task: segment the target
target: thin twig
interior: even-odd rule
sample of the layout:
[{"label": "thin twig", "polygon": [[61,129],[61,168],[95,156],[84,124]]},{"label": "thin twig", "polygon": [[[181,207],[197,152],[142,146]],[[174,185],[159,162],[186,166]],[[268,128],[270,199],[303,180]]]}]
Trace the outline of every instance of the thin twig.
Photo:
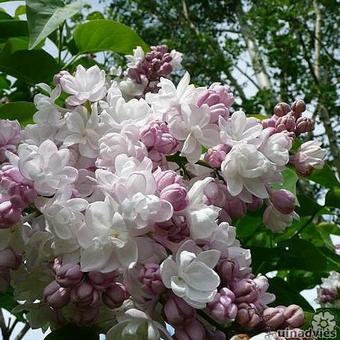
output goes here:
[{"label": "thin twig", "polygon": [[23,338],[30,328],[29,324],[27,322],[25,325],[19,333],[15,338],[15,340],[19,340],[23,339]]}]

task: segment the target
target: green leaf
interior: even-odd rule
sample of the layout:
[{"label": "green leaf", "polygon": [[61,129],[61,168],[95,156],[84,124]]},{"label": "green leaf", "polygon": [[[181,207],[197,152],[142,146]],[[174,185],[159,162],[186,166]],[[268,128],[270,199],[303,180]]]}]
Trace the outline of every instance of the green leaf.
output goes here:
[{"label": "green leaf", "polygon": [[97,340],[99,337],[98,331],[94,328],[87,327],[83,327],[81,328],[70,324],[55,330],[49,334],[45,337],[45,340],[62,340],[66,339],[83,340]]},{"label": "green leaf", "polygon": [[282,184],[273,186],[274,188],[279,189],[285,189],[291,192],[296,196],[296,185],[298,178],[297,174],[296,173],[293,169],[289,168],[287,168],[283,170],[282,174],[283,178],[283,182]]},{"label": "green leaf", "polygon": [[104,19],[104,15],[99,11],[95,11],[93,12],[89,14],[88,13],[87,20],[91,20]]},{"label": "green leaf", "polygon": [[16,316],[20,321],[24,321],[23,314],[24,313],[13,313],[13,309],[18,305],[17,301],[14,299],[13,294],[13,289],[10,287],[6,292],[2,293],[0,293],[0,307],[5,309]]},{"label": "green leaf", "polygon": [[127,26],[121,23],[110,20],[100,19],[98,20],[93,20],[78,26],[74,33],[74,38],[80,52],[83,53],[90,52],[111,51],[123,54],[130,54],[136,46],[141,46],[146,52],[149,48],[148,45],[143,41],[141,37]]},{"label": "green leaf", "polygon": [[306,216],[310,216],[320,211],[320,210],[324,208],[320,205],[314,200],[306,196],[300,195],[298,195],[298,200],[300,205],[296,210],[300,217]]},{"label": "green leaf", "polygon": [[54,58],[44,50],[27,50],[27,40],[19,38],[10,38],[0,53],[0,70],[19,79],[23,80],[29,83],[34,84],[42,82],[47,83],[53,79],[54,74],[58,73],[59,69],[58,65]]},{"label": "green leaf", "polygon": [[0,90],[8,89],[10,87],[10,83],[8,79],[7,80],[6,75],[0,73]]},{"label": "green leaf", "polygon": [[27,36],[28,32],[27,27],[27,23],[26,21],[14,20],[10,19],[8,20],[0,20],[0,39],[7,39],[13,37]]},{"label": "green leaf", "polygon": [[275,305],[283,305],[287,306],[291,304],[296,304],[303,308],[304,310],[312,312],[314,311],[313,307],[306,300],[284,280],[278,277],[274,277],[269,279],[269,286],[268,291],[276,295]]},{"label": "green leaf", "polygon": [[0,20],[13,20],[13,18],[7,13],[1,10],[1,7],[0,10]]},{"label": "green leaf", "polygon": [[241,238],[248,237],[254,234],[258,228],[262,223],[262,218],[258,216],[256,216],[246,215],[241,219],[237,221],[235,225],[238,237]]},{"label": "green leaf", "polygon": [[340,236],[340,226],[334,223],[322,222],[316,226],[316,228],[321,229],[328,233],[328,234],[332,234]]},{"label": "green leaf", "polygon": [[327,165],[326,163],[322,169],[315,169],[309,177],[306,177],[310,180],[314,182],[322,185],[326,187],[331,189],[336,186],[340,186],[340,184],[336,177],[334,173],[328,164]]},{"label": "green leaf", "polygon": [[73,2],[67,5],[61,0],[26,0],[27,10],[27,16],[30,39],[29,46],[30,50],[36,46],[61,25],[66,19],[71,17],[80,11],[82,4],[81,2]]},{"label": "green leaf", "polygon": [[327,274],[320,272],[311,272],[299,270],[290,270],[287,276],[287,283],[293,288],[297,291],[299,292],[306,289],[311,289],[320,284],[321,282],[321,278],[328,275]]},{"label": "green leaf", "polygon": [[280,243],[276,248],[251,247],[253,269],[256,272],[266,273],[275,270],[290,270],[294,269],[315,272],[321,272],[329,270],[336,270],[339,268],[334,263],[334,258],[327,258],[331,255],[324,253],[330,250],[326,248],[320,248],[305,240],[294,238]]},{"label": "green leaf", "polygon": [[326,195],[325,205],[332,207],[339,208],[340,208],[340,187],[338,186],[337,186],[328,191],[328,192]]},{"label": "green leaf", "polygon": [[23,126],[33,122],[32,118],[34,114],[37,110],[34,104],[30,102],[12,102],[14,103],[9,103],[1,105],[0,106],[0,119],[3,119],[18,120]]},{"label": "green leaf", "polygon": [[24,5],[20,5],[20,7],[19,5],[15,11],[15,18],[17,18],[18,19],[20,15],[22,15],[26,14],[26,6]]}]

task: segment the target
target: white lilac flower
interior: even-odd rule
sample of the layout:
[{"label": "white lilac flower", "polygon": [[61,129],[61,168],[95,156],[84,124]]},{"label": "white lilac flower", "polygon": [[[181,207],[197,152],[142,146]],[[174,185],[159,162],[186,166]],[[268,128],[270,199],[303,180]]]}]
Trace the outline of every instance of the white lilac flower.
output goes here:
[{"label": "white lilac flower", "polygon": [[118,323],[107,332],[106,337],[109,340],[126,340],[130,339],[137,340],[155,340],[166,339],[170,340],[172,339],[168,334],[166,329],[158,322],[151,319],[146,313],[141,311],[134,308],[131,308],[124,313],[124,316],[119,318],[120,319]]},{"label": "white lilac flower", "polygon": [[219,118],[219,122],[221,141],[225,144],[232,145],[240,143],[246,143],[258,145],[260,142],[260,136],[262,132],[262,125],[256,118],[250,117],[248,119],[243,111],[237,111],[232,114],[232,116],[226,120],[222,117]]},{"label": "white lilac flower", "polygon": [[66,114],[65,117],[66,128],[59,133],[55,138],[63,141],[63,145],[67,147],[77,144],[79,148],[79,153],[83,156],[89,158],[95,158],[97,155],[99,150],[98,141],[100,139],[99,128],[100,130],[98,115],[97,111],[96,106],[93,106],[92,111],[89,117],[85,108],[79,106],[74,110]]},{"label": "white lilac flower", "polygon": [[203,203],[204,189],[209,182],[213,180],[213,179],[209,177],[205,179],[194,183],[188,193],[188,198],[189,202],[187,208],[183,211],[187,219],[187,223],[189,228],[191,237],[195,240],[198,239],[205,239],[209,237],[213,232],[217,230],[218,226],[216,221],[218,217],[218,214],[220,209],[214,206],[209,206]]},{"label": "white lilac flower", "polygon": [[133,157],[141,161],[147,156],[147,150],[144,144],[139,141],[139,132],[137,128],[133,126],[129,126],[122,129],[121,133],[109,133],[103,136],[99,141],[99,154],[96,161],[96,167],[101,168],[108,169],[114,171],[115,169],[115,161],[117,156],[123,154],[128,156]]},{"label": "white lilac flower", "polygon": [[34,98],[34,103],[38,111],[34,114],[33,118],[34,122],[40,125],[56,127],[60,127],[63,123],[62,116],[60,110],[55,103],[55,100],[59,97],[61,93],[61,88],[59,84],[52,90],[48,85],[44,84],[40,84],[40,87],[46,91],[49,95],[49,96],[42,94],[37,94]]},{"label": "white lilac flower", "polygon": [[86,70],[82,65],[78,65],[74,76],[73,76],[67,72],[62,75],[60,79],[60,83],[62,88],[64,92],[72,95],[67,98],[67,103],[72,106],[76,106],[84,103],[87,101],[93,102],[97,101],[101,99],[105,96],[106,92],[105,79],[105,71],[98,69],[100,68],[96,65]]},{"label": "white lilac flower", "polygon": [[138,127],[144,126],[148,121],[153,120],[153,114],[151,108],[144,99],[133,99],[126,101],[123,97],[121,92],[114,83],[108,91],[108,93],[105,101],[101,101],[100,105],[103,111],[100,116],[104,127],[104,132],[120,132],[125,127],[129,125],[134,125]]},{"label": "white lilac flower", "polygon": [[280,232],[284,231],[287,227],[291,225],[294,219],[298,219],[299,217],[297,213],[293,211],[291,214],[283,214],[276,209],[275,208],[272,204],[269,204],[266,209],[263,215],[263,222],[265,226],[274,232]]},{"label": "white lilac flower", "polygon": [[175,138],[184,142],[181,152],[181,154],[187,158],[189,162],[194,163],[199,160],[202,152],[202,146],[211,147],[217,145],[219,142],[219,130],[217,125],[209,123],[210,119],[210,109],[206,104],[199,107],[193,104],[181,105],[181,112],[170,117],[168,124],[169,124],[169,131]]},{"label": "white lilac flower", "polygon": [[162,281],[167,288],[172,289],[174,294],[185,300],[190,305],[195,308],[201,309],[205,307],[207,303],[211,302],[214,298],[217,292],[217,288],[220,283],[220,279],[216,272],[213,269],[216,265],[220,257],[220,252],[216,250],[209,250],[198,253],[193,251],[192,248],[191,241],[188,241],[181,245],[176,254],[176,258],[170,257],[168,258],[162,263],[160,268]]},{"label": "white lilac flower", "polygon": [[65,187],[74,182],[77,178],[77,170],[67,164],[69,164],[70,153],[68,149],[62,149],[58,150],[57,146],[51,141],[47,139],[39,146],[24,144],[19,145],[18,151],[19,163],[18,163],[20,171],[24,177],[34,182],[34,187],[37,192],[42,195],[49,196],[53,195],[56,191]]},{"label": "white lilac flower", "polygon": [[282,166],[286,165],[289,161],[289,151],[292,146],[292,139],[285,133],[275,133],[266,138],[259,148],[259,149],[270,161],[274,163],[278,166]]},{"label": "white lilac flower", "polygon": [[81,248],[81,255],[80,262],[82,271],[89,271],[110,272],[118,268],[127,268],[133,265],[137,260],[137,245],[133,238],[131,238],[125,223],[122,217],[117,211],[117,204],[111,199],[107,197],[104,202],[98,201],[90,204],[86,210],[85,219],[85,224],[79,230],[77,234],[78,241]]},{"label": "white lilac flower", "polygon": [[268,198],[268,193],[266,188],[266,184],[271,177],[273,172],[275,174],[275,168],[271,162],[252,144],[239,144],[234,146],[232,150],[227,155],[221,165],[222,174],[227,183],[228,190],[232,196],[236,196],[241,193],[244,188],[252,194],[260,198]]},{"label": "white lilac flower", "polygon": [[176,87],[171,80],[165,78],[161,78],[160,83],[157,85],[161,88],[157,94],[149,93],[146,94],[146,100],[152,107],[160,116],[160,117],[172,108],[178,109],[183,104],[195,104],[197,95],[204,89],[196,88],[190,82],[190,76],[187,71]]}]

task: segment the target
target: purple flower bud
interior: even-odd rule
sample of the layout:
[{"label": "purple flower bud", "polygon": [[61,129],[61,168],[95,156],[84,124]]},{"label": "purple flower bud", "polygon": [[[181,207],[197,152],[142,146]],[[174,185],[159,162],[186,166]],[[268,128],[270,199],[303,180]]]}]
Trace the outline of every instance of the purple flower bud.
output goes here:
[{"label": "purple flower bud", "polygon": [[7,201],[5,196],[0,194],[0,229],[5,229],[10,227],[20,221],[21,215],[21,209],[15,206],[8,199]]},{"label": "purple flower bud", "polygon": [[207,152],[204,157],[205,160],[211,167],[218,168],[222,165],[221,164],[225,158],[227,153],[231,150],[231,149],[230,145],[220,144],[212,148],[209,148]]},{"label": "purple flower bud", "polygon": [[83,274],[80,269],[80,268],[79,264],[65,264],[56,270],[56,280],[60,286],[67,288],[68,287],[73,287],[79,283],[82,280]]},{"label": "purple flower bud", "polygon": [[214,331],[213,331],[206,329],[206,340],[226,340],[226,336],[223,332],[218,330]]},{"label": "purple flower bud", "polygon": [[297,100],[292,104],[291,108],[294,113],[295,118],[298,119],[298,118],[302,116],[300,115],[306,110],[306,106],[303,100]]},{"label": "purple flower bud", "polygon": [[167,239],[171,242],[173,242],[178,243],[182,241],[190,235],[190,232],[185,219],[183,216],[178,215],[174,215],[170,220],[165,222],[159,223],[155,226],[155,230],[160,229],[160,234],[165,234]]},{"label": "purple flower bud", "polygon": [[172,293],[170,293],[167,301],[164,306],[164,313],[168,322],[173,326],[185,324],[190,323],[196,316],[196,312],[194,308],[190,306],[182,299],[176,296]]},{"label": "purple flower bud", "polygon": [[284,312],[285,308],[279,307],[267,307],[263,312],[263,320],[266,326],[273,330],[275,330],[279,328],[283,325],[285,321]]},{"label": "purple flower bud", "polygon": [[274,108],[274,114],[279,117],[282,117],[289,113],[291,110],[290,106],[286,103],[285,102],[281,102],[277,104],[276,105]]},{"label": "purple flower bud", "polygon": [[143,286],[143,288],[148,294],[155,295],[159,295],[166,291],[166,289],[161,279],[160,274],[160,267],[158,264],[150,263],[149,263],[144,265],[141,269],[138,277]]},{"label": "purple flower bud", "polygon": [[218,272],[221,279],[224,284],[231,284],[237,277],[237,281],[238,281],[249,276],[249,271],[245,270],[241,271],[240,268],[239,264],[234,262],[234,261],[227,259],[220,261],[217,267],[217,272]]},{"label": "purple flower bud", "polygon": [[255,212],[261,208],[263,204],[263,200],[255,196],[253,196],[252,199],[252,203],[247,203],[247,209],[252,212]]},{"label": "purple flower bud", "polygon": [[237,306],[234,304],[235,296],[233,292],[227,288],[221,288],[215,296],[214,300],[207,305],[210,313],[213,317],[220,321],[234,320],[237,314]]},{"label": "purple flower bud", "polygon": [[318,298],[321,304],[324,304],[329,302],[331,303],[336,300],[337,296],[337,289],[332,289],[326,288],[321,286],[319,290],[318,291]]},{"label": "purple flower bud", "polygon": [[285,309],[284,314],[285,322],[289,327],[294,328],[301,327],[304,323],[304,313],[302,309],[302,308],[297,305],[290,305]]},{"label": "purple flower bud", "polygon": [[294,115],[288,114],[284,116],[279,118],[278,119],[276,122],[276,131],[279,132],[286,131],[290,132],[294,132],[296,127]]},{"label": "purple flower bud", "polygon": [[256,327],[261,321],[261,318],[259,313],[255,305],[246,303],[242,303],[238,305],[238,311],[236,319],[236,322],[240,325],[248,329],[252,329]]},{"label": "purple flower bud", "polygon": [[231,197],[228,197],[225,203],[224,208],[225,210],[232,219],[237,219],[242,217],[246,214],[247,208],[246,203],[239,199],[240,198],[229,196]]},{"label": "purple flower bud", "polygon": [[112,284],[103,292],[102,298],[103,302],[110,308],[112,309],[120,307],[124,301],[128,299],[130,295],[129,294],[126,288],[122,283],[116,282]]},{"label": "purple flower bud", "polygon": [[154,177],[156,181],[157,187],[158,192],[160,192],[164,189],[165,189],[169,186],[176,183],[182,185],[183,185],[183,181],[182,177],[178,175],[175,171],[171,170],[162,171],[161,169],[157,169],[154,173]]},{"label": "purple flower bud", "polygon": [[205,340],[206,338],[206,334],[205,329],[202,324],[202,323],[195,319],[188,323],[183,324],[179,327],[175,327],[175,331],[176,339],[179,340]]},{"label": "purple flower bud", "polygon": [[245,303],[250,303],[255,301],[258,297],[258,292],[256,283],[251,279],[241,279],[243,280],[233,282],[232,285],[232,289],[234,293],[236,298],[235,301],[238,303],[247,302]]},{"label": "purple flower bud", "polygon": [[6,248],[2,250],[0,250],[0,267],[6,267],[10,269],[17,270],[20,265],[22,261],[22,260],[21,256],[17,254],[10,248]]},{"label": "purple flower bud", "polygon": [[262,124],[264,129],[269,128],[274,128],[276,127],[276,123],[278,118],[277,116],[275,116],[271,117],[272,118],[262,120]]},{"label": "purple flower bud", "polygon": [[95,288],[99,290],[103,290],[107,288],[114,282],[117,277],[117,272],[113,271],[114,272],[104,273],[98,272],[92,271],[94,272],[89,272],[88,275],[89,283]]},{"label": "purple flower bud", "polygon": [[87,308],[90,306],[94,306],[98,304],[100,299],[100,297],[98,291],[90,284],[86,282],[82,282],[77,286],[72,289],[71,294],[71,300],[77,307],[82,308]]},{"label": "purple flower bud", "polygon": [[160,194],[160,198],[169,202],[170,202],[173,207],[175,211],[179,211],[185,209],[188,203],[187,191],[186,188],[176,183],[170,185],[162,190]]},{"label": "purple flower bud", "polygon": [[303,133],[310,132],[314,130],[314,122],[312,119],[305,117],[301,117],[297,119],[296,123],[296,127],[295,131],[296,135],[302,134]]},{"label": "purple flower bud", "polygon": [[295,198],[294,194],[289,191],[284,189],[279,189],[281,190],[276,190],[271,192],[270,198],[273,205],[277,210],[283,214],[289,215],[290,214],[294,211],[295,207]]},{"label": "purple flower bud", "polygon": [[7,268],[9,267],[0,267],[0,293],[1,293],[5,292],[8,288],[10,283],[10,270]]},{"label": "purple flower bud", "polygon": [[95,323],[99,314],[100,309],[99,306],[91,306],[85,309],[77,309],[73,315],[72,314],[72,318],[76,324],[81,325],[87,326],[87,325]]},{"label": "purple flower bud", "polygon": [[17,121],[5,120],[0,120],[0,163],[4,162],[7,158],[5,154],[6,150],[7,151],[15,152],[16,149],[16,145],[20,142],[20,126],[18,122]]},{"label": "purple flower bud", "polygon": [[53,308],[58,309],[63,307],[69,303],[70,299],[70,291],[68,288],[64,288],[59,285],[56,281],[52,281],[49,285],[45,287],[43,294],[45,299],[49,305]]}]

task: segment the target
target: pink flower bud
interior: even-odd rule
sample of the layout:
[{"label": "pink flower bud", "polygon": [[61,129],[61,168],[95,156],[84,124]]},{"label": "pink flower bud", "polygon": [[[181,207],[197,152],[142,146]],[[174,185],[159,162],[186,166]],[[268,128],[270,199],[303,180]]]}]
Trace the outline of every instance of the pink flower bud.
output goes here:
[{"label": "pink flower bud", "polygon": [[112,284],[103,292],[103,293],[102,297],[103,301],[108,307],[112,309],[120,307],[125,300],[129,298],[129,294],[126,288],[122,283],[116,282]]},{"label": "pink flower bud", "polygon": [[218,84],[212,84],[209,89],[205,90],[199,95],[197,103],[199,107],[205,104],[209,106],[211,115],[210,119],[210,123],[217,123],[220,115],[224,118],[229,118],[229,110],[232,105],[234,101],[234,97],[229,88],[229,87]]},{"label": "pink flower bud", "polygon": [[269,307],[264,310],[263,315],[263,319],[265,323],[266,326],[273,330],[275,330],[279,328],[283,325],[285,321],[284,312],[285,308],[277,307],[271,308],[273,307]]},{"label": "pink flower bud", "polygon": [[285,322],[289,327],[294,328],[301,327],[304,323],[304,313],[301,307],[300,307],[296,305],[290,305],[285,309],[284,314]]},{"label": "pink flower bud", "polygon": [[61,287],[56,281],[52,281],[44,290],[43,294],[45,299],[49,305],[53,308],[58,309],[63,307],[69,303],[70,299],[70,290],[66,288]]},{"label": "pink flower bud", "polygon": [[294,194],[289,191],[284,189],[282,189],[278,190],[272,191],[270,196],[273,206],[280,212],[287,215],[292,213],[294,211],[295,207],[295,198]]},{"label": "pink flower bud", "polygon": [[246,303],[242,303],[238,305],[238,311],[236,319],[236,322],[242,326],[248,329],[252,329],[256,327],[261,321],[261,318],[259,313],[255,305]]},{"label": "pink flower bud", "polygon": [[89,283],[95,288],[99,290],[103,290],[107,288],[114,282],[117,277],[117,272],[113,271],[113,272],[106,273],[96,272],[92,271],[94,272],[89,272],[88,275]]},{"label": "pink flower bud", "polygon": [[86,282],[83,282],[71,290],[71,300],[77,307],[82,308],[87,308],[90,306],[94,306],[98,304],[99,302],[100,297],[98,291],[90,284]]},{"label": "pink flower bud", "polygon": [[140,138],[143,143],[150,149],[158,151],[160,153],[168,155],[176,152],[178,148],[179,144],[176,138],[173,137],[170,133],[168,127],[166,123],[162,121],[154,121],[148,125],[141,131]]},{"label": "pink flower bud", "polygon": [[303,133],[310,132],[314,130],[314,122],[312,119],[305,117],[301,117],[297,119],[296,123],[296,127],[295,131],[296,135],[302,134]]},{"label": "pink flower bud", "polygon": [[185,219],[183,216],[178,215],[174,215],[169,221],[163,222],[156,225],[155,230],[160,229],[160,234],[165,234],[168,241],[178,243],[182,241],[190,235],[190,232]]},{"label": "pink flower bud", "polygon": [[141,269],[138,277],[143,286],[143,289],[148,293],[152,295],[159,295],[166,291],[166,289],[161,279],[160,274],[160,267],[158,264],[150,263],[149,263],[144,265]]},{"label": "pink flower bud", "polygon": [[281,102],[277,104],[276,105],[274,108],[274,114],[279,117],[282,117],[289,113],[291,110],[290,106],[286,103],[285,102]]},{"label": "pink flower bud", "polygon": [[227,153],[231,150],[231,149],[230,145],[220,144],[212,148],[209,148],[207,152],[204,157],[205,160],[211,167],[218,168],[222,165],[221,164],[225,158]]},{"label": "pink flower bud", "polygon": [[5,196],[0,194],[0,229],[3,229],[8,228],[20,221],[21,215],[21,209],[17,207],[15,207],[8,199],[7,201]]},{"label": "pink flower bud", "polygon": [[10,283],[10,270],[7,268],[9,267],[0,267],[0,293],[1,293],[5,292],[8,288]]},{"label": "pink flower bud", "polygon": [[215,296],[214,300],[207,305],[210,313],[213,317],[220,321],[234,320],[237,314],[237,306],[234,304],[235,296],[233,292],[227,288],[221,288]]},{"label": "pink flower bud", "polygon": [[173,207],[175,211],[179,211],[185,209],[188,203],[187,192],[186,188],[176,183],[170,185],[162,190],[160,194],[160,198],[169,202],[170,202]]},{"label": "pink flower bud", "polygon": [[188,323],[184,324],[179,327],[176,327],[175,330],[176,339],[179,340],[205,340],[206,338],[206,334],[205,329],[202,324],[202,323],[195,319]]},{"label": "pink flower bud", "polygon": [[17,121],[5,120],[0,120],[0,163],[5,161],[7,158],[5,154],[6,150],[7,151],[15,152],[16,148],[16,146],[20,141],[20,126],[18,122]]},{"label": "pink flower bud", "polygon": [[234,261],[227,259],[220,261],[217,267],[217,272],[218,272],[221,279],[224,284],[231,284],[234,280],[236,277],[238,282],[240,279],[247,278],[249,275],[249,269],[247,270],[241,270],[239,264],[234,262]]},{"label": "pink flower bud", "polygon": [[79,264],[65,264],[56,270],[56,280],[60,286],[67,288],[68,287],[73,287],[79,283],[82,280],[83,274],[80,269],[80,268]]},{"label": "pink flower bud", "polygon": [[258,292],[256,284],[252,279],[244,279],[242,280],[233,282],[232,287],[232,289],[234,293],[236,298],[235,301],[238,303],[244,302],[249,303],[254,302],[258,297]]},{"label": "pink flower bud", "polygon": [[6,248],[2,250],[0,250],[0,267],[6,267],[13,270],[18,269],[18,268],[20,265],[22,260],[21,256],[17,254],[10,248]]},{"label": "pink flower bud", "polygon": [[162,171],[161,169],[157,169],[154,173],[154,177],[156,181],[158,193],[159,192],[171,185],[176,183],[182,185],[183,185],[183,181],[182,177],[178,175],[175,171],[171,170]]},{"label": "pink flower bud", "polygon": [[185,301],[171,293],[170,293],[169,297],[167,301],[164,306],[164,313],[168,322],[174,326],[183,324],[188,323],[196,317],[196,312],[194,308],[188,305]]},{"label": "pink flower bud", "polygon": [[99,306],[91,306],[85,309],[77,309],[73,315],[72,314],[72,318],[76,324],[81,325],[87,326],[87,325],[95,323],[99,314],[100,309]]},{"label": "pink flower bud", "polygon": [[298,118],[302,116],[300,115],[306,110],[306,106],[303,100],[297,100],[292,104],[291,108],[294,113],[295,118],[298,119]]}]

